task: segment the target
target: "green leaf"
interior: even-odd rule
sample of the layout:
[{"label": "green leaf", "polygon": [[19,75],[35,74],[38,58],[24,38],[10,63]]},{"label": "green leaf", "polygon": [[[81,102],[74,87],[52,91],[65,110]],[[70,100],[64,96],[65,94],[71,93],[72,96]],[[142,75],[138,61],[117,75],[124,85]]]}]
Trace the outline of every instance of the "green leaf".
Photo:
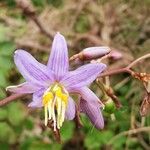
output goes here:
[{"label": "green leaf", "polygon": [[43,1],[39,0],[38,1],[36,0],[32,0],[32,3],[36,6],[41,6],[39,7],[44,6],[45,0],[41,0]]},{"label": "green leaf", "polygon": [[126,137],[120,137],[122,138],[118,138],[116,142],[113,143],[113,148],[116,150],[120,150],[123,146],[125,143],[127,139]]},{"label": "green leaf", "polygon": [[69,122],[65,121],[67,122],[64,122],[63,127],[61,129],[60,134],[61,132],[62,141],[66,141],[70,139],[72,137],[73,133],[74,126],[73,122],[67,121]]},{"label": "green leaf", "polygon": [[8,108],[8,119],[12,125],[16,126],[20,126],[20,124],[24,121],[25,117],[25,110],[24,110],[22,105],[19,103],[11,103]]},{"label": "green leaf", "polygon": [[29,150],[29,148],[35,139],[35,137],[27,137],[29,138],[25,138],[23,142],[20,143],[19,148],[19,149],[24,150]]},{"label": "green leaf", "polygon": [[0,87],[6,87],[7,85],[7,81],[5,75],[6,74],[0,73]]},{"label": "green leaf", "polygon": [[88,117],[86,115],[82,114],[81,115],[81,122],[83,123],[84,129],[84,130],[88,132],[88,130],[92,128],[93,126],[90,121]]},{"label": "green leaf", "polygon": [[7,118],[7,112],[6,108],[1,108],[0,111],[0,120],[3,120]]},{"label": "green leaf", "polygon": [[0,56],[8,56],[13,57],[11,56],[13,53],[15,48],[14,43],[13,43],[9,41],[3,41],[5,42],[1,42],[0,45]]},{"label": "green leaf", "polygon": [[30,146],[28,150],[61,150],[61,145],[59,144],[54,144],[56,143],[49,144],[39,141],[34,141],[31,146]]},{"label": "green leaf", "polygon": [[16,4],[14,0],[6,0],[7,5],[10,7],[15,7]]},{"label": "green leaf", "polygon": [[2,150],[10,150],[9,145],[10,144],[3,142],[5,143],[0,143],[0,146]]},{"label": "green leaf", "polygon": [[[5,97],[6,97],[5,89],[4,91],[1,87],[0,90],[0,97],[1,99]],[[1,82],[1,81],[0,80],[0,82]]]},{"label": "green leaf", "polygon": [[25,121],[24,125],[26,129],[31,130],[32,130],[34,126],[33,122],[33,118],[29,116]]},{"label": "green leaf", "polygon": [[6,57],[3,56],[0,56],[0,68],[4,70],[2,71],[9,71],[13,66],[12,60],[8,57],[4,56]]},{"label": "green leaf", "polygon": [[8,28],[1,24],[0,25],[0,42],[2,42],[8,40],[8,36],[7,38],[6,33],[7,32],[10,30]]},{"label": "green leaf", "polygon": [[4,142],[13,143],[16,141],[16,136],[13,130],[7,123],[3,122],[1,122],[0,125],[0,141]]},{"label": "green leaf", "polygon": [[95,129],[94,129],[90,131],[89,132],[88,134],[85,138],[85,146],[89,149],[94,150],[92,149],[96,150],[99,150],[102,145],[107,143],[113,135],[113,132],[109,131],[99,131]]}]

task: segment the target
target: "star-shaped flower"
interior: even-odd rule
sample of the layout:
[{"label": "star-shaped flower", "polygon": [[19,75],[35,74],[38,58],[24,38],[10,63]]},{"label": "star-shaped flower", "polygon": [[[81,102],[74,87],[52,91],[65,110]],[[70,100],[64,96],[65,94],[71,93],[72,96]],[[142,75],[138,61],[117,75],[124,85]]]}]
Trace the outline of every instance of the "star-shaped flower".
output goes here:
[{"label": "star-shaped flower", "polygon": [[56,129],[60,129],[65,119],[72,120],[75,116],[75,104],[74,100],[70,97],[69,93],[78,93],[82,98],[80,102],[81,111],[87,114],[91,120],[92,123],[98,128],[103,128],[104,124],[103,117],[102,117],[100,108],[102,104],[99,99],[87,86],[94,81],[97,77],[106,67],[106,65],[101,63],[89,64],[82,66],[77,69],[73,71],[69,71],[69,66],[68,51],[66,42],[64,37],[59,33],[57,33],[54,38],[52,45],[51,55],[50,56],[47,65],[44,65],[40,63],[35,59],[27,52],[23,50],[15,50],[14,60],[17,67],[24,78],[25,78],[26,82],[17,86],[10,86],[6,89],[14,93],[29,93],[33,94],[33,99],[29,106],[30,107],[44,107],[45,113],[45,124],[47,126],[48,120],[52,120],[54,125],[54,132]]}]

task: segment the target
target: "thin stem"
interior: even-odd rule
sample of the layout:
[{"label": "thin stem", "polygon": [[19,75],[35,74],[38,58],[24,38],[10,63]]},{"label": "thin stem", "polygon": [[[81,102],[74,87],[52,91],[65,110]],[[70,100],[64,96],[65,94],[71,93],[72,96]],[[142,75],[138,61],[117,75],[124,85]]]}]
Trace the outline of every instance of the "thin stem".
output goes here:
[{"label": "thin stem", "polygon": [[125,72],[130,74],[133,75],[134,73],[130,68],[137,64],[138,62],[142,60],[150,57],[150,53],[147,54],[137,59],[130,64],[126,67],[118,69],[111,70],[107,72],[102,73],[99,77],[102,77],[116,74],[123,73]]},{"label": "thin stem", "polygon": [[57,127],[55,132],[54,129],[54,124],[52,120],[50,120],[49,119],[48,124],[47,126],[52,130],[53,134],[54,135],[56,140],[57,140],[57,142],[61,144],[61,140],[60,131]]},{"label": "thin stem", "polygon": [[146,132],[150,131],[150,127],[143,127],[135,129],[134,129],[122,132],[112,138],[108,143],[108,145],[112,144],[113,142],[122,136],[126,136],[130,134],[131,135],[132,134],[136,134],[142,132]]},{"label": "thin stem", "polygon": [[26,95],[27,94],[13,94],[0,101],[0,107],[4,106],[9,103],[13,101]]},{"label": "thin stem", "polygon": [[95,83],[96,83],[99,88],[100,88],[102,93],[104,94],[102,95],[106,95],[105,89],[103,85],[103,83],[102,85],[98,79],[97,79]]},{"label": "thin stem", "polygon": [[131,74],[133,74],[133,71],[125,67],[126,68],[123,68],[111,70],[107,72],[105,72],[99,75],[101,76],[98,77],[103,77],[107,76],[121,73],[125,72]]},{"label": "thin stem", "polygon": [[129,69],[135,65],[140,61],[142,60],[150,57],[150,53],[147,54],[137,59],[130,64],[125,68],[128,68]]},{"label": "thin stem", "polygon": [[138,62],[142,60],[150,57],[150,53],[147,54],[135,60],[130,64],[126,67],[118,69],[111,70],[107,72],[102,73],[99,77],[102,77],[116,74],[123,73],[125,72],[131,74],[132,76],[134,72],[130,69],[132,67],[138,63]]}]

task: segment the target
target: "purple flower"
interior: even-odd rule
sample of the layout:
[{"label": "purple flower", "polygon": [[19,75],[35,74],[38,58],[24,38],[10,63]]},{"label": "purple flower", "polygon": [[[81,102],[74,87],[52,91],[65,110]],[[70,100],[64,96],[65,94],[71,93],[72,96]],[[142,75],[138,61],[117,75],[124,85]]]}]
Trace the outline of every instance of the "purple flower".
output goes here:
[{"label": "purple flower", "polygon": [[48,120],[52,120],[54,125],[54,131],[56,128],[60,129],[65,118],[71,121],[75,116],[75,104],[74,100],[70,97],[69,93],[76,93],[80,94],[83,100],[81,102],[81,109],[88,115],[91,120],[96,126],[98,128],[103,128],[104,124],[100,109],[101,104],[98,98],[90,89],[85,87],[95,80],[98,75],[106,68],[106,65],[101,63],[89,64],[80,67],[74,71],[69,71],[69,67],[68,52],[66,42],[64,37],[60,33],[56,33],[52,46],[51,54],[49,59],[47,65],[44,65],[40,63],[35,59],[27,52],[23,50],[16,50],[14,57],[15,63],[24,78],[25,78],[26,82],[17,86],[10,86],[6,89],[14,93],[33,93],[33,99],[29,106],[30,107],[44,107],[45,113],[45,124],[47,126]]}]

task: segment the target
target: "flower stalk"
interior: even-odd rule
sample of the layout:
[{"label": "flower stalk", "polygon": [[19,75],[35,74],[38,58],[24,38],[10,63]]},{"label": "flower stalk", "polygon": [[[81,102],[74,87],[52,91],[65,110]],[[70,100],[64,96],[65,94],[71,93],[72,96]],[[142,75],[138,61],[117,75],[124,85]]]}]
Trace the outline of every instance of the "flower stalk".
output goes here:
[{"label": "flower stalk", "polygon": [[114,93],[113,89],[112,88],[105,85],[98,79],[97,78],[97,82],[96,82],[98,86],[101,90],[103,94],[103,97],[102,98],[105,105],[111,103],[112,109],[114,109],[113,106],[114,108],[113,103],[114,103],[116,108],[118,108],[122,107],[122,106],[119,100],[115,94]]}]

